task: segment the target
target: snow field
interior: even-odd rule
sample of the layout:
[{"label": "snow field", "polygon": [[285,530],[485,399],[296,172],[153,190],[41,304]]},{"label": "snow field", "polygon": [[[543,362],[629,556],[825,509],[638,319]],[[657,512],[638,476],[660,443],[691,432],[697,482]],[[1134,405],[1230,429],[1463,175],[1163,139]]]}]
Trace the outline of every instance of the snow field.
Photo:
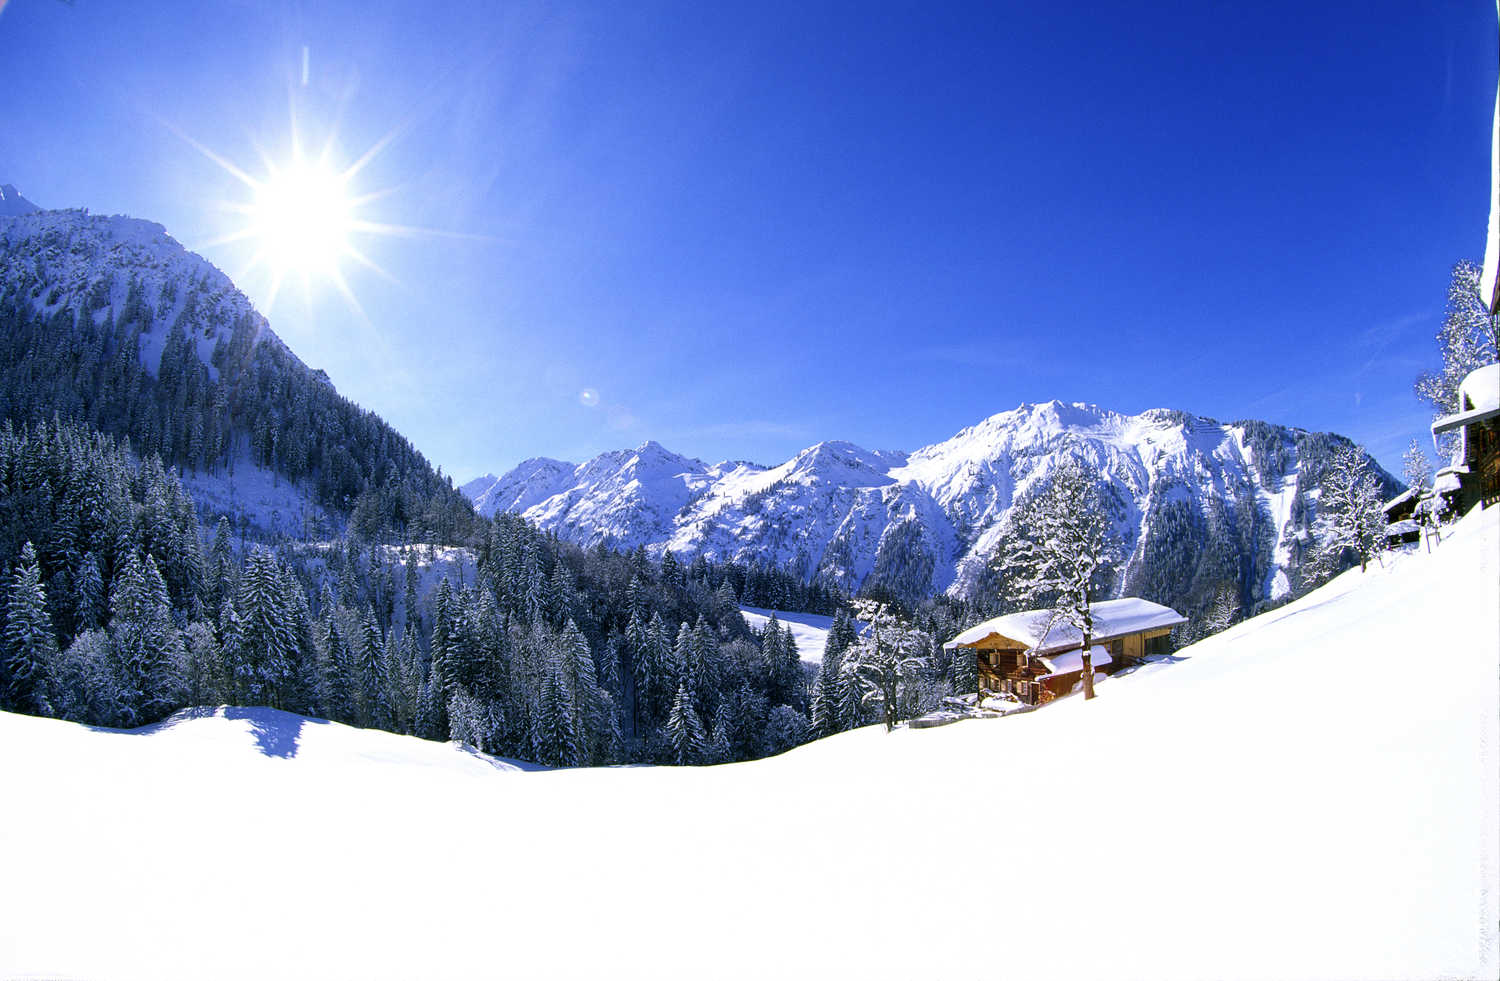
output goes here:
[{"label": "snow field", "polygon": [[[1035,713],[889,734],[870,726],[758,762],[698,769],[632,768],[509,773],[462,749],[324,723],[229,718],[235,709],[139,734],[106,733],[56,721],[0,714],[0,842],[7,868],[0,896],[0,973],[105,977],[782,977],[953,978],[993,973],[1029,978],[1494,978],[1497,968],[1500,663],[1500,508],[1469,516],[1432,555],[1410,552],[1180,652],[1182,659],[1113,678],[1092,703],[1071,697]],[[274,733],[295,727],[296,747]]]},{"label": "snow field", "polygon": [[784,629],[790,629],[801,661],[810,664],[821,664],[828,633],[831,628],[833,617],[823,615],[795,612],[778,611],[741,605],[740,610],[749,625],[757,631],[763,631],[771,615],[775,615]]}]

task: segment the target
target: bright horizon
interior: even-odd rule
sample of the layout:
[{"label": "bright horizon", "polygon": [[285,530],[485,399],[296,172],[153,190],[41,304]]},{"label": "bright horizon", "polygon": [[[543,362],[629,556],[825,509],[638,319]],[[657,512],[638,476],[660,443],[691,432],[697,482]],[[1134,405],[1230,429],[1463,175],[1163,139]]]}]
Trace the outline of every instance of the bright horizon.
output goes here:
[{"label": "bright horizon", "polygon": [[[822,439],[911,451],[1024,402],[1081,401],[1132,414],[1155,406],[1339,432],[1364,444],[1394,474],[1408,440],[1425,437],[1429,411],[1410,394],[1413,376],[1437,362],[1435,335],[1453,262],[1480,257],[1488,208],[1489,138],[1496,81],[1494,14],[1489,3],[1320,7],[1284,4],[1084,19],[1049,9],[790,7],[508,5],[499,11],[458,5],[164,6],[129,10],[17,0],[0,10],[0,75],[10,106],[0,137],[0,178],[42,207],[77,207],[153,220],[231,275],[304,362],[327,371],[342,393],[381,415],[459,483],[537,455],[573,460],[654,440],[683,455],[776,464]],[[274,172],[296,176],[285,197],[263,201],[251,188]],[[347,176],[347,200],[330,194],[331,176]],[[267,240],[292,261],[256,257]],[[338,228],[304,223],[322,209]]]}]

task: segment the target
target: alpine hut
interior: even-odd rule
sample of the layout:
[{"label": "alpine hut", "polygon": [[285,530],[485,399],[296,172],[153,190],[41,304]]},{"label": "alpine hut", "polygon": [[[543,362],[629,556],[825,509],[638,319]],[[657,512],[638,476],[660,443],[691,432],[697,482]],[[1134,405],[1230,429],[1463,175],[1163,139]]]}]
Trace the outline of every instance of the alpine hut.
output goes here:
[{"label": "alpine hut", "polygon": [[[1074,626],[1055,620],[1051,610],[1033,610],[1003,615],[971,627],[945,643],[946,650],[972,650],[977,659],[980,691],[1011,693],[1027,704],[1043,704],[1072,691],[1082,678],[1082,633]],[[1110,674],[1154,654],[1167,653],[1170,631],[1187,619],[1169,607],[1134,597],[1092,603],[1093,632],[1090,662],[1096,673]]]}]

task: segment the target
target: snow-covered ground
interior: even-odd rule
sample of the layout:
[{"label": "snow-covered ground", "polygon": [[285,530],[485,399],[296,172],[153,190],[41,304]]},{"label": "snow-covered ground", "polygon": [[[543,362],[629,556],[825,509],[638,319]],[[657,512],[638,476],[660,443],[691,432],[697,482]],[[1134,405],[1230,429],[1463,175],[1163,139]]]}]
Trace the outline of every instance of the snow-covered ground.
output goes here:
[{"label": "snow-covered ground", "polygon": [[741,605],[740,610],[751,627],[758,631],[763,630],[770,617],[774,614],[784,628],[790,628],[800,658],[804,663],[821,664],[828,633],[834,619],[830,616],[796,612],[778,611]]},{"label": "snow-covered ground", "polygon": [[299,486],[270,470],[253,463],[249,453],[242,448],[236,452],[234,473],[223,470],[216,474],[184,472],[180,474],[181,483],[196,502],[200,518],[206,528],[213,529],[221,516],[229,518],[232,530],[238,532],[242,524],[253,528],[258,536],[284,535],[296,539],[314,539],[341,531],[343,523],[319,505],[308,488]]},{"label": "snow-covered ground", "polygon": [[91,730],[65,723],[0,714],[0,855],[0,976],[149,977],[832,977],[1445,978],[1496,977],[1499,817],[1500,507],[1470,517],[1435,551],[1345,575],[1310,596],[1181,651],[1182,659],[1113,678],[1092,703],[1070,698],[1031,714],[892,733],[867,727],[760,762],[700,769],[636,768],[516,773],[454,748],[329,724],[230,711],[135,735]]}]

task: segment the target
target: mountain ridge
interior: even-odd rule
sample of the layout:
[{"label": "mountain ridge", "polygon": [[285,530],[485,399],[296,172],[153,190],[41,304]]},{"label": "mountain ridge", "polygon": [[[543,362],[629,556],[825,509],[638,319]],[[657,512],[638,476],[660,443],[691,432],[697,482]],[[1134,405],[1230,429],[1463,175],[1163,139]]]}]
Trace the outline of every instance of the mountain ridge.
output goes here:
[{"label": "mountain ridge", "polygon": [[[855,590],[869,583],[886,586],[907,600],[938,592],[967,597],[991,587],[988,562],[1017,500],[1041,489],[1058,461],[1079,456],[1098,470],[1115,507],[1115,532],[1129,549],[1114,588],[1168,594],[1179,603],[1208,587],[1162,586],[1164,539],[1185,537],[1184,529],[1228,545],[1224,555],[1191,556],[1175,540],[1167,550],[1175,562],[1218,562],[1215,581],[1234,580],[1245,608],[1281,599],[1294,590],[1327,451],[1346,438],[1251,420],[1228,423],[1179,410],[1156,407],[1130,416],[1089,403],[1049,400],[996,412],[946,439],[911,451],[872,450],[838,439],[814,443],[777,466],[726,462],[712,465],[674,453],[649,439],[634,450],[612,450],[580,463],[549,460],[542,476],[529,460],[468,495],[483,516],[508,510],[581,545],[608,544],[689,559],[695,556],[787,567],[809,579],[821,577]],[[1386,491],[1400,485],[1370,460]]]}]

